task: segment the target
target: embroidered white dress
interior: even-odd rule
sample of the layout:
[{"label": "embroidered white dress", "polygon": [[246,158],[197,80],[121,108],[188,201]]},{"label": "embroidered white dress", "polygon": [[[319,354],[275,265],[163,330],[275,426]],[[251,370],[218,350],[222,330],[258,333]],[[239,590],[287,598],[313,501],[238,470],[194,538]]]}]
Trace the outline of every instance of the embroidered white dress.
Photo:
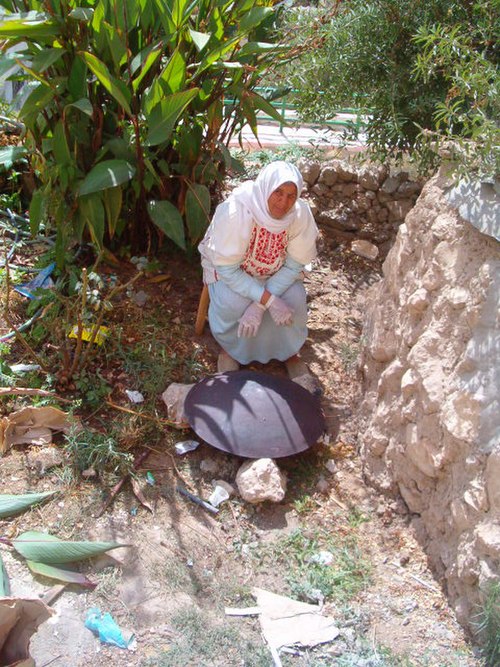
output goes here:
[{"label": "embroidered white dress", "polygon": [[[248,205],[248,198],[239,196],[238,190],[253,187],[253,183],[239,189],[216,209],[213,219],[199,247],[202,260],[204,282],[208,285],[210,297],[209,322],[212,334],[222,348],[240,363],[245,364],[255,361],[266,363],[272,359],[284,361],[299,351],[307,338],[307,316],[306,295],[302,282],[304,266],[312,261],[316,255],[317,228],[307,203],[298,199],[284,223],[264,226],[257,222],[255,214]],[[238,321],[250,303],[261,299],[264,289],[282,298],[294,311],[292,325],[278,327],[266,310],[256,337],[237,337]],[[291,180],[288,173],[284,182]],[[296,184],[300,193],[301,182]]]}]

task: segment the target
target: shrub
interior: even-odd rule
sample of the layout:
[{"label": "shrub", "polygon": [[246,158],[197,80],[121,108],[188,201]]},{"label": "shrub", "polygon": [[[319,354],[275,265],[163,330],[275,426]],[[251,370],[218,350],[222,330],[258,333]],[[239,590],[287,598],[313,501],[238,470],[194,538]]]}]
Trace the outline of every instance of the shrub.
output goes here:
[{"label": "shrub", "polygon": [[56,227],[57,264],[62,267],[66,249],[86,236],[99,248],[119,237],[137,248],[152,250],[164,235],[183,249],[197,242],[206,228],[212,197],[223,172],[233,160],[227,149],[228,140],[248,122],[256,132],[256,113],[260,108],[273,115],[273,107],[254,90],[264,72],[287,56],[283,46],[264,41],[267,27],[274,21],[273,0],[32,0],[0,0],[4,13],[0,26],[4,52],[0,71],[12,70],[11,77],[31,82],[18,115],[26,127],[24,141],[37,182],[29,213],[34,234],[43,220]]}]

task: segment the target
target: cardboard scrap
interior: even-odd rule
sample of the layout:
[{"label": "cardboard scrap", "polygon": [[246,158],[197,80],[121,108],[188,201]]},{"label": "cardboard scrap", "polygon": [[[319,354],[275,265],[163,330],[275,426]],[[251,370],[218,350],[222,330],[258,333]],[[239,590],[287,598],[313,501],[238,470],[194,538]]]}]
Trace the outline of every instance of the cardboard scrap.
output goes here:
[{"label": "cardboard scrap", "polygon": [[26,599],[8,597],[0,599],[0,665],[20,667],[35,667],[35,663],[29,652],[29,645],[31,637],[36,631],[39,625],[49,618],[55,612],[39,599]]},{"label": "cardboard scrap", "polygon": [[253,588],[252,592],[261,611],[259,619],[263,635],[270,648],[277,650],[281,648],[294,646],[311,647],[334,640],[340,633],[332,618],[323,615],[320,606],[297,601],[259,588]]},{"label": "cardboard scrap", "polygon": [[52,441],[52,431],[60,431],[67,433],[72,427],[78,426],[78,422],[59,409],[51,406],[27,407],[12,413],[8,416],[0,418],[0,455],[4,455],[13,445],[22,444],[49,445]]}]

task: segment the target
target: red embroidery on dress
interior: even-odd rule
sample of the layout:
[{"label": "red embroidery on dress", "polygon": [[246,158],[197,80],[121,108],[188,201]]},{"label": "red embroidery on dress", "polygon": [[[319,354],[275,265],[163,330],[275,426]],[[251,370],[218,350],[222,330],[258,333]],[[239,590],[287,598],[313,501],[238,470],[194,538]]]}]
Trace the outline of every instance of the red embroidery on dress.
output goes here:
[{"label": "red embroidery on dress", "polygon": [[251,275],[259,275],[264,276],[274,274],[284,263],[286,256],[286,251],[288,240],[287,230],[277,233],[270,232],[264,228],[255,225],[253,229],[248,248],[243,262],[240,267]]}]

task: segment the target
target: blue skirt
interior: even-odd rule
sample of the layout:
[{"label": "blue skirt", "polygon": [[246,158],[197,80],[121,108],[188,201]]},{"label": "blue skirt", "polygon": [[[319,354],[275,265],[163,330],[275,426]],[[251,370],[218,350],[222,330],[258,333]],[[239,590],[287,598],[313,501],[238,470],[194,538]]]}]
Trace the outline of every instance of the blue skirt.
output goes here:
[{"label": "blue skirt", "polygon": [[247,364],[253,361],[266,363],[273,359],[284,361],[298,353],[307,338],[307,315],[306,294],[302,281],[297,281],[287,289],[281,297],[294,311],[292,324],[288,326],[277,326],[268,311],[264,312],[263,320],[256,336],[238,338],[237,333],[239,319],[252,301],[236,293],[220,280],[208,285],[210,298],[208,315],[211,332],[220,347],[241,364]]}]

